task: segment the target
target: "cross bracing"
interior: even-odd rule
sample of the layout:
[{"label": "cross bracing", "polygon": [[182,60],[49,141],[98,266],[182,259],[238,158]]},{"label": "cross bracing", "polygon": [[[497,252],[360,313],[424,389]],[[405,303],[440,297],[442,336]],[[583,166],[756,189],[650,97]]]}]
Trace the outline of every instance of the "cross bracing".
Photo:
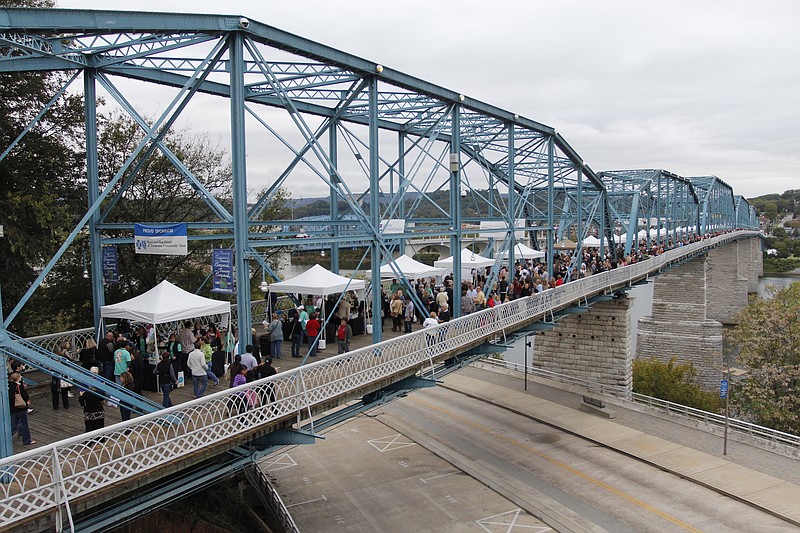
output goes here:
[{"label": "cross bracing", "polygon": [[[634,219],[655,218],[674,230],[679,220],[699,219],[695,227],[733,227],[746,218],[724,202],[720,183],[701,181],[698,187],[707,190],[701,209],[682,181],[661,171],[633,171],[629,180],[598,176],[560,134],[549,126],[385,66],[239,16],[35,9],[0,9],[0,72],[63,70],[77,73],[62,87],[81,77],[86,111],[87,161],[87,210],[38,279],[2,323],[7,328],[85,225],[89,232],[95,325],[105,298],[99,257],[102,244],[131,245],[134,220],[118,220],[114,215],[153,155],[162,154],[185,180],[180,193],[202,200],[209,210],[207,221],[190,223],[190,241],[234,240],[237,286],[249,286],[250,259],[265,265],[259,249],[312,243],[330,247],[333,270],[338,270],[338,245],[356,240],[370,243],[361,263],[376,276],[380,266],[404,247],[405,240],[421,236],[441,238],[455,252],[454,277],[460,283],[460,253],[469,225],[498,221],[501,226],[485,230],[495,236],[497,252],[511,251],[520,224],[546,252],[548,267],[552,269],[554,241],[570,231],[581,238],[591,232],[611,238],[617,222],[625,222],[630,233]],[[184,117],[215,105],[223,110],[233,178],[223,186],[233,202],[221,202],[218,190],[207,188],[164,143],[164,136]],[[102,95],[139,125],[139,138],[119,166],[101,177],[97,164],[96,105]],[[310,189],[329,198],[329,215],[299,240],[295,220],[264,220],[265,207],[282,187],[301,197]],[[237,299],[240,338],[249,336],[249,294],[242,290]],[[161,103],[154,117],[144,116],[135,97],[158,92]],[[391,218],[407,221],[403,234],[383,235],[380,222]],[[268,154],[266,164],[250,166],[247,152]],[[248,198],[253,177],[266,184],[259,197]],[[455,291],[452,309],[460,311],[460,291]],[[372,292],[372,308],[380,308],[379,291]],[[148,222],[174,222],[165,214]],[[619,182],[640,181],[628,191]],[[501,266],[498,260],[489,279],[493,280]],[[380,340],[380,328],[372,329],[375,342]]]}]

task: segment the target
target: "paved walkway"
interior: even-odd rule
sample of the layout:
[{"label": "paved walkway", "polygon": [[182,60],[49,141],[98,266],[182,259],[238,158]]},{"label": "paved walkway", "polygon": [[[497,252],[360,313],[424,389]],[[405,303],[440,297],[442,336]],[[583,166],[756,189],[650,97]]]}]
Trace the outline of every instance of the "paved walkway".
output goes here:
[{"label": "paved walkway", "polygon": [[[720,453],[708,453],[694,446],[698,431],[685,428],[676,430],[666,438],[654,435],[622,423],[577,410],[574,406],[565,405],[539,397],[540,388],[529,385],[529,391],[509,388],[509,376],[503,375],[491,376],[491,372],[470,368],[448,376],[441,386],[482,400],[587,439],[640,460],[758,508],[800,527],[800,485],[786,481],[786,475],[771,475],[742,465],[736,460],[748,455],[759,456],[755,463],[765,465],[774,461],[780,472],[797,471],[798,461],[747,445],[748,451],[723,459]],[[564,399],[570,400],[568,396],[558,394]],[[552,391],[543,395],[556,395]],[[636,418],[626,415],[629,421]],[[662,426],[660,419],[655,425]],[[737,443],[737,447],[747,446]]]}]

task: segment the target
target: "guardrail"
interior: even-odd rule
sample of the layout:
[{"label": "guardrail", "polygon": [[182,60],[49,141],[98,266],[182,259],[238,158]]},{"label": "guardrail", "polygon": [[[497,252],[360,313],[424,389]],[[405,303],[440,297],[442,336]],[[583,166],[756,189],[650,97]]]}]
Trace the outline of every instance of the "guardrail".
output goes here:
[{"label": "guardrail", "polygon": [[[630,393],[625,388],[616,386],[599,384],[583,379],[529,366],[527,373],[541,378],[582,388],[589,392],[602,394],[619,398],[623,400],[657,409],[664,412],[690,420],[701,422],[720,429],[725,427],[725,416],[637,393]],[[780,431],[734,418],[728,418],[729,430],[738,433],[788,447],[800,451],[800,436]],[[489,358],[480,363],[501,367],[519,372],[524,372],[525,368],[524,364]]]},{"label": "guardrail", "polygon": [[63,515],[71,522],[70,502],[137,479],[172,462],[226,450],[278,421],[308,419],[317,406],[331,406],[367,391],[430,366],[463,348],[519,328],[570,304],[633,282],[672,264],[716,246],[755,233],[739,231],[666,252],[651,260],[595,275],[525,298],[519,299],[429,328],[293,369],[268,378],[214,394],[89,433],[73,437],[0,460],[0,477],[7,482],[0,484],[0,529],[19,524],[38,515],[55,512],[63,523]]}]

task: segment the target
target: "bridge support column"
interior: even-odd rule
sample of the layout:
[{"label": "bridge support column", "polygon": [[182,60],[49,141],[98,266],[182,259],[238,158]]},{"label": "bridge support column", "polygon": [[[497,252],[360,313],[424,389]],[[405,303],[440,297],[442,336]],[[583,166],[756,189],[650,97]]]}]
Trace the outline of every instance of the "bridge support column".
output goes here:
[{"label": "bridge support column", "polygon": [[710,250],[707,257],[706,281],[707,291],[706,318],[719,321],[724,324],[736,324],[735,315],[748,304],[749,278],[753,273],[753,262],[751,256],[750,244],[745,241],[736,241]]},{"label": "bridge support column", "polygon": [[723,358],[723,325],[707,316],[708,303],[706,294],[712,290],[706,282],[709,266],[706,257],[700,257],[661,274],[655,279],[653,295],[652,316],[639,318],[637,337],[637,358],[652,358],[667,363],[674,357],[678,363],[692,362],[697,372],[697,380],[701,387],[710,390],[718,386]]},{"label": "bridge support column", "polygon": [[630,312],[632,300],[625,297],[595,304],[588,313],[570,315],[560,320],[558,326],[551,330],[538,333],[535,338],[533,365],[542,369],[567,375],[599,384],[622,387],[628,396],[632,389],[632,366]]}]

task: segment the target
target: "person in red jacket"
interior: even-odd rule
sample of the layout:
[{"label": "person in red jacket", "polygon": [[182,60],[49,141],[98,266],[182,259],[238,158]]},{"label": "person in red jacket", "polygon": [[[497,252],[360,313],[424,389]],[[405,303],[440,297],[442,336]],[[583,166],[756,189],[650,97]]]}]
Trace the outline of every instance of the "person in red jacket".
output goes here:
[{"label": "person in red jacket", "polygon": [[314,312],[306,324],[306,331],[310,347],[309,356],[313,357],[316,356],[318,342],[317,338],[320,332],[321,325],[318,319],[318,313]]}]

